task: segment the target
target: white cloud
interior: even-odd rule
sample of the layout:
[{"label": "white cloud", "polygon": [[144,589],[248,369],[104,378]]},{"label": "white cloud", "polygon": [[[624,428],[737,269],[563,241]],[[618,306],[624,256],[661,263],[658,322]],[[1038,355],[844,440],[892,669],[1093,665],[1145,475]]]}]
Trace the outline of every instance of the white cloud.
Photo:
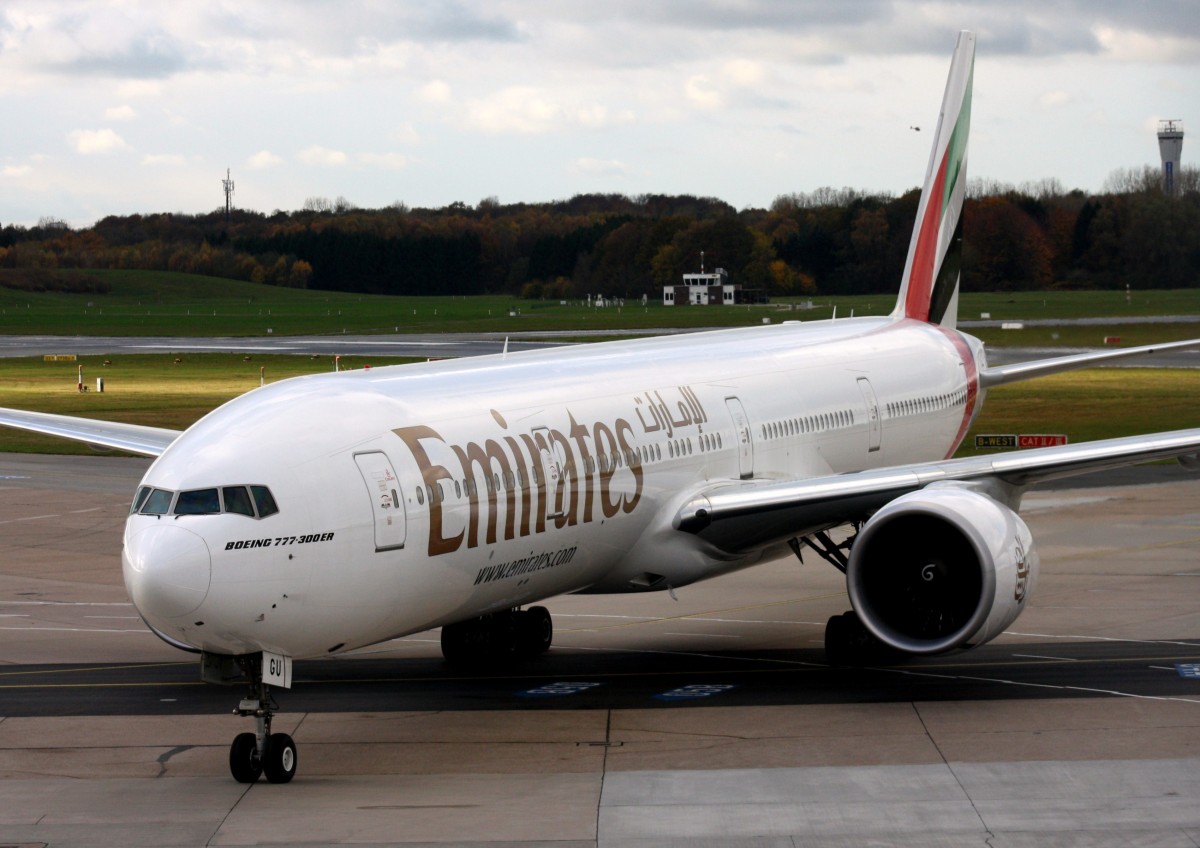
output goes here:
[{"label": "white cloud", "polygon": [[304,164],[316,166],[338,167],[346,165],[349,157],[342,151],[329,149],[318,145],[309,147],[297,154],[297,158]]},{"label": "white cloud", "polygon": [[142,160],[142,164],[146,166],[181,166],[186,164],[186,157],[175,154],[146,154]]},{"label": "white cloud", "polygon": [[136,117],[136,111],[130,106],[128,104],[112,107],[105,110],[105,119],[111,121],[124,121],[131,120]]},{"label": "white cloud", "polygon": [[387,153],[363,153],[358,156],[359,161],[366,165],[390,170],[401,170],[410,164],[409,158],[400,153],[391,152]]},{"label": "white cloud", "polygon": [[434,80],[422,87],[418,92],[418,97],[423,101],[431,103],[445,103],[449,101],[451,96],[451,90],[449,85],[443,81],[439,80]]},{"label": "white cloud", "polygon": [[700,108],[709,109],[715,109],[721,107],[724,103],[724,99],[721,93],[712,87],[710,79],[705,75],[695,75],[688,79],[685,85],[685,95],[689,101]]},{"label": "white cloud", "polygon": [[722,76],[736,85],[746,87],[757,85],[764,80],[765,74],[762,64],[751,60],[741,59],[736,59],[725,63],[722,69]]},{"label": "white cloud", "polygon": [[1046,92],[1038,98],[1037,104],[1040,108],[1049,110],[1062,108],[1070,103],[1072,99],[1067,92],[1060,90]]},{"label": "white cloud", "polygon": [[29,165],[20,165],[18,166],[6,166],[0,169],[0,177],[9,178],[18,178],[31,173],[32,169]]},{"label": "white cloud", "polygon": [[416,145],[420,143],[421,139],[419,134],[415,128],[411,123],[407,123],[389,132],[389,138],[396,143],[406,145]]},{"label": "white cloud", "polygon": [[537,134],[550,131],[561,125],[563,118],[561,107],[549,100],[543,90],[528,86],[513,86],[504,89],[485,99],[471,101],[468,107],[468,122],[473,128],[489,133]]},{"label": "white cloud", "polygon": [[526,86],[511,86],[487,97],[470,101],[468,105],[467,120],[468,126],[486,133],[503,134],[539,134],[579,127],[594,129],[633,122],[635,116],[631,110],[623,110],[614,115],[601,103],[567,104],[560,101],[556,95],[541,88]]},{"label": "white cloud", "polygon": [[247,166],[253,170],[262,170],[275,167],[283,163],[283,159],[269,151],[264,149],[251,156],[246,162]]},{"label": "white cloud", "polygon": [[1200,57],[1200,39],[1160,35],[1131,28],[1097,27],[1094,32],[1096,39],[1108,54],[1119,61],[1154,64],[1169,63],[1195,63]]},{"label": "white cloud", "polygon": [[112,130],[107,128],[99,130],[77,130],[69,133],[69,137],[77,152],[85,155],[100,154],[129,149],[129,145],[117,134]]},{"label": "white cloud", "polygon": [[610,159],[606,160],[587,157],[576,159],[573,167],[579,172],[587,174],[605,176],[620,176],[628,173],[628,166],[623,161]]},{"label": "white cloud", "polygon": [[163,85],[160,81],[138,79],[122,81],[116,90],[119,97],[133,99],[159,96],[163,91]]}]

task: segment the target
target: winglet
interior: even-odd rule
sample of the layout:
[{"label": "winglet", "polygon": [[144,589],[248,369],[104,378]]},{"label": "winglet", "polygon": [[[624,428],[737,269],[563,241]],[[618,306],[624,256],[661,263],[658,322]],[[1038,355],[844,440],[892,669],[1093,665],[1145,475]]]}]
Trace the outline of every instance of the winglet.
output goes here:
[{"label": "winglet", "polygon": [[956,324],[961,248],[962,210],[966,187],[967,141],[969,135],[975,41],[975,34],[964,30],[959,35],[951,65],[932,151],[921,196],[894,317],[906,317],[952,327]]}]

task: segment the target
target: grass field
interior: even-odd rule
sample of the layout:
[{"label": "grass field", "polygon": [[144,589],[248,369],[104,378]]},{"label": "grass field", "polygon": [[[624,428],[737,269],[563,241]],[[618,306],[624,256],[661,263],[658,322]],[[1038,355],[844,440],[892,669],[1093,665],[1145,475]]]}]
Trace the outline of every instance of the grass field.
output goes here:
[{"label": "grass field", "polygon": [[1071,443],[1200,426],[1200,369],[1108,368],[1077,371],[999,387],[988,392],[983,410],[964,443],[960,455],[977,452],[972,448],[976,433],[1002,434],[1058,433],[1067,435]]},{"label": "grass field", "polygon": [[[185,274],[125,271],[89,271],[111,289],[103,295],[21,291],[0,286],[0,334],[223,336],[416,332],[532,332],[540,330],[620,331],[645,328],[759,325],[765,320],[814,320],[889,312],[894,298],[882,296],[814,298],[811,310],[795,300],[750,307],[663,307],[656,301],[598,308],[576,301],[524,301],[505,296],[461,298],[402,298],[295,290]],[[46,363],[39,359],[0,360],[0,406],[87,416],[182,429],[219,404],[258,385],[260,366],[270,381],[332,368],[332,362],[292,356],[205,355],[190,355],[177,365],[173,355],[121,356],[105,367],[102,357],[87,357],[75,363]],[[1117,369],[1080,372],[996,389],[972,433],[1065,433],[1074,441],[1200,425],[1200,372]],[[962,320],[978,319],[986,312],[993,321],[1200,314],[1200,289],[1183,291],[1107,292],[963,294],[958,312]],[[1015,331],[985,328],[972,331],[992,346],[1099,346],[1106,336],[1120,336],[1122,346],[1200,337],[1200,324],[1178,323],[1036,327]],[[88,452],[86,447],[0,428],[0,451]],[[101,375],[108,385],[104,394],[76,392],[76,365],[83,363],[89,389]],[[372,365],[390,361],[372,357]]]},{"label": "grass field", "polygon": [[[330,357],[315,359],[289,355],[255,356],[247,362],[242,355],[210,354],[187,355],[177,364],[175,355],[113,356],[108,367],[103,357],[82,357],[74,362],[46,362],[39,358],[0,359],[0,406],[176,429],[184,429],[222,403],[259,386],[261,367],[268,382],[334,369]],[[0,451],[63,454],[86,454],[94,451],[85,445],[0,427]],[[362,358],[343,356],[341,362],[344,368],[398,364],[413,360],[380,357]],[[82,364],[88,392],[77,391],[77,367]],[[104,377],[105,392],[95,392],[96,377]]]},{"label": "grass field", "polygon": [[[813,308],[797,308],[809,299],[786,299],[767,305],[728,307],[664,307],[654,298],[644,305],[630,300],[623,306],[589,307],[585,301],[524,301],[509,296],[451,297],[390,297],[288,289],[188,274],[134,271],[87,271],[110,287],[106,294],[73,294],[6,289],[0,272],[0,333],[13,335],[228,336],[417,332],[484,332],[519,333],[552,330],[608,331],[615,335],[629,329],[758,325],[765,320],[822,320],[828,317],[888,313],[895,302],[891,296],[814,297]],[[963,294],[958,314],[965,321],[987,312],[993,320],[1010,321],[1052,318],[1200,315],[1199,290],[1137,292],[1127,304],[1124,292],[1078,292]],[[987,342],[998,345],[1099,344],[1105,336],[1118,335],[1132,343],[1153,333],[1153,341],[1188,338],[1200,331],[1195,325],[1165,324],[1149,329],[1115,325],[1053,330],[979,331]]]},{"label": "grass field", "polygon": [[[272,382],[288,377],[333,370],[329,357],[314,359],[288,355],[255,356],[247,362],[241,355],[209,354],[186,355],[176,364],[174,355],[113,356],[111,366],[104,366],[102,357],[85,357],[75,362],[46,362],[35,358],[0,359],[0,406],[182,429],[222,403],[259,385],[260,368],[265,369],[265,379]],[[1200,370],[1122,369],[1085,370],[1002,387],[989,391],[982,413],[964,443],[963,453],[974,453],[973,436],[977,433],[1064,433],[1073,442],[1200,426]],[[90,454],[88,446],[0,427],[0,451]],[[77,392],[77,365],[84,364],[88,393]],[[376,366],[412,361],[371,357],[369,364]],[[360,367],[368,360],[343,357],[345,367]],[[105,392],[94,391],[97,376],[105,379]]]}]

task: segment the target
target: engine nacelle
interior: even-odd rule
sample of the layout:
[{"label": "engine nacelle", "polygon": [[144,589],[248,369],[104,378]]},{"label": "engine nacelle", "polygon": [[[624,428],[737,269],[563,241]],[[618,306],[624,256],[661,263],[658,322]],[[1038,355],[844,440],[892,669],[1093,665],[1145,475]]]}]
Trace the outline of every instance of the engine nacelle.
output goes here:
[{"label": "engine nacelle", "polygon": [[894,499],[869,520],[855,539],[847,568],[847,584],[853,607],[866,627],[885,644],[911,654],[933,654],[961,647],[974,647],[993,639],[1018,617],[1034,587],[1038,562],[1030,529],[1015,512],[984,494],[962,487],[935,486]]}]

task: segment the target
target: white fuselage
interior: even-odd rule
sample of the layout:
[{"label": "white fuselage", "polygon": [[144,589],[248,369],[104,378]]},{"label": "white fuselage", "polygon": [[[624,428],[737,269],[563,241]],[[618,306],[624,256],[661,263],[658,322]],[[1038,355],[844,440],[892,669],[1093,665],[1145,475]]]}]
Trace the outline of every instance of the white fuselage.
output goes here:
[{"label": "white fuselage", "polygon": [[957,447],[982,400],[977,389],[982,346],[971,338],[916,321],[871,318],[721,331],[303,377],[257,389],[219,408],[184,433],[148,470],[142,485],[175,494],[254,485],[269,490],[279,511],[262,517],[212,509],[194,514],[130,514],[125,535],[124,574],[131,597],[146,621],[166,638],[214,653],[241,654],[264,650],[298,658],[335,653],[569,592],[628,592],[679,586],[755,563],[766,551],[726,555],[671,527],[677,508],[699,491],[727,482],[821,476],[945,457]]}]

